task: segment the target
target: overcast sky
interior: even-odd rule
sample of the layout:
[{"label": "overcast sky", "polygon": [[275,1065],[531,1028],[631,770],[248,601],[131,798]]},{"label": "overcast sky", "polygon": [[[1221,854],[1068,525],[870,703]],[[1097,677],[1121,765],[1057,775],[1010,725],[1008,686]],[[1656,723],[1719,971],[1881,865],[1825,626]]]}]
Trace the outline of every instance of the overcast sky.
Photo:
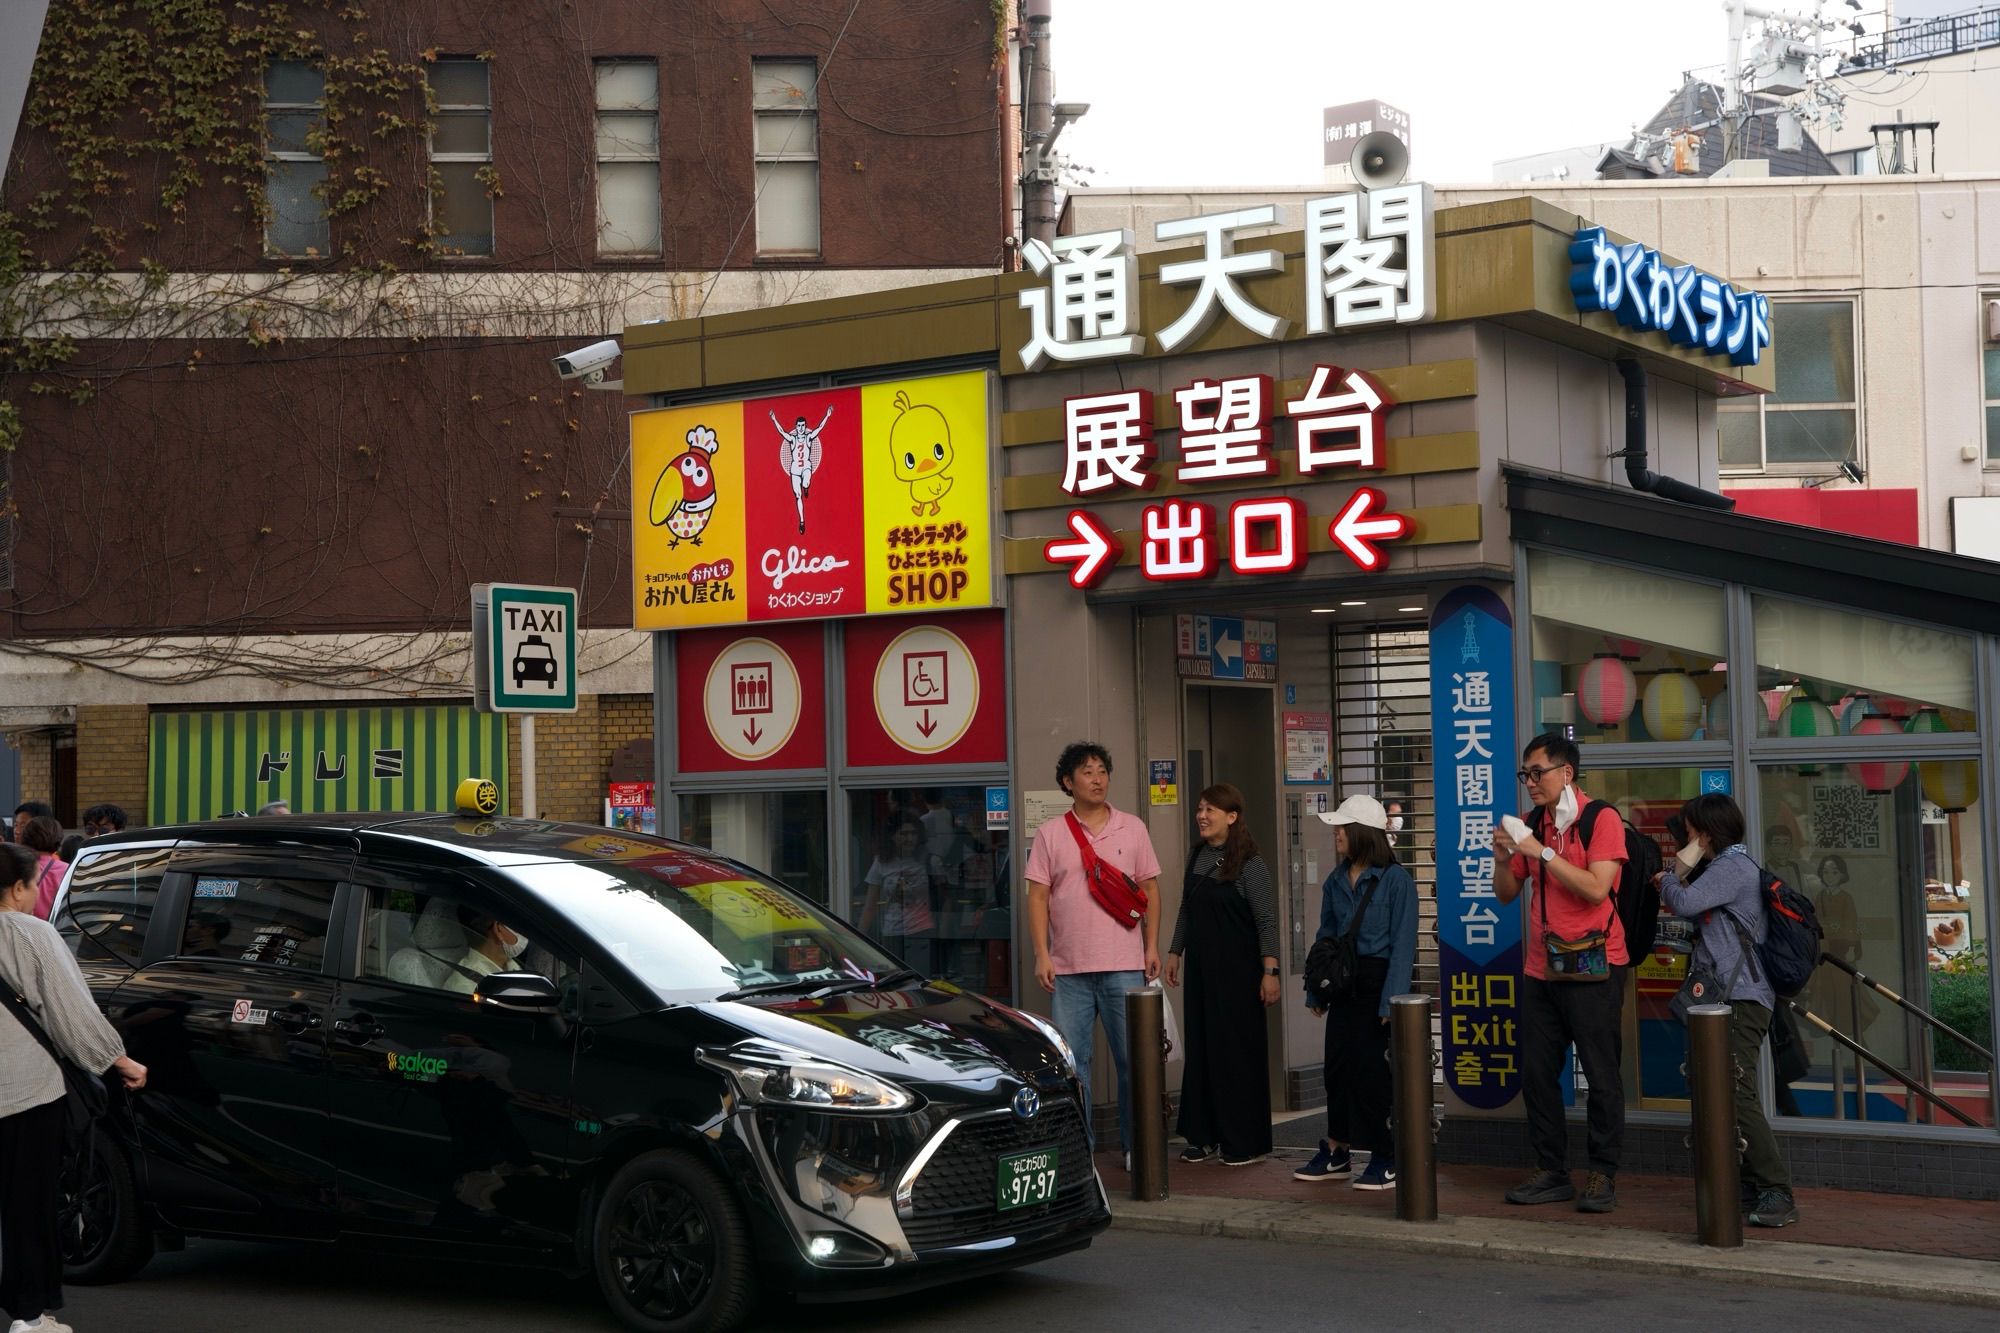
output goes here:
[{"label": "overcast sky", "polygon": [[1727,23],[1719,0],[1092,0],[1057,0],[1053,24],[1059,99],[1092,103],[1087,117],[1065,132],[1060,149],[1097,173],[1084,179],[1103,186],[1311,184],[1321,179],[1321,108],[1366,99],[1386,101],[1412,116],[1413,177],[1443,183],[1487,181],[1494,160],[1621,137],[1665,103],[1687,69],[1722,65]]}]

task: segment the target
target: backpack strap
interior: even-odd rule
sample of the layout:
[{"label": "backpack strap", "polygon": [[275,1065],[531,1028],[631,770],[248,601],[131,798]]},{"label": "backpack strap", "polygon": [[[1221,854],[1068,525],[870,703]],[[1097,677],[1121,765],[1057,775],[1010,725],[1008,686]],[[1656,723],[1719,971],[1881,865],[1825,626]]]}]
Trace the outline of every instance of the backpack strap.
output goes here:
[{"label": "backpack strap", "polygon": [[[1598,816],[1605,810],[1615,810],[1608,801],[1594,799],[1586,803],[1572,827],[1572,831],[1579,830],[1587,853],[1590,830],[1594,829]],[[1536,897],[1540,908],[1543,928],[1546,935],[1546,906],[1543,900],[1546,881],[1546,868],[1538,863],[1533,869],[1536,880]],[[1532,829],[1537,839],[1549,846],[1545,833],[1549,820],[1546,808],[1538,808],[1535,812],[1536,819]],[[1615,881],[1607,898],[1611,906],[1611,912],[1604,928],[1608,936],[1610,924],[1618,918],[1618,887]]]}]

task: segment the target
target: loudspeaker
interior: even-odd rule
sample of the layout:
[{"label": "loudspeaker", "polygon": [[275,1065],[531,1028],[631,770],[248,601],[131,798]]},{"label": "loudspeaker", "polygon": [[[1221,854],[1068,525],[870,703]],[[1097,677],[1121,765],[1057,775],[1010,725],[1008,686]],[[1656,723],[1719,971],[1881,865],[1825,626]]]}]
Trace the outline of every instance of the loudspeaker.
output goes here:
[{"label": "loudspeaker", "polygon": [[1392,133],[1385,131],[1375,131],[1358,140],[1350,158],[1350,170],[1357,183],[1370,189],[1394,186],[1402,181],[1409,168],[1409,152],[1402,140]]}]

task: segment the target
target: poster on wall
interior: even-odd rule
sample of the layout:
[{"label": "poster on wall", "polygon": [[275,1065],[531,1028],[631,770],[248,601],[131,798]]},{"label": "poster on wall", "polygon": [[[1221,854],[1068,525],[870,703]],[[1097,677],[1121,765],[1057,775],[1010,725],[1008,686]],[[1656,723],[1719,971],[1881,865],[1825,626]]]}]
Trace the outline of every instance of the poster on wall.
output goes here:
[{"label": "poster on wall", "polygon": [[1332,724],[1330,714],[1287,711],[1282,714],[1286,784],[1325,785],[1331,781]]},{"label": "poster on wall", "polygon": [[977,371],[783,396],[633,412],[631,416],[634,626],[649,629],[913,612],[946,612],[992,606],[994,598],[988,445],[991,376]]},{"label": "poster on wall", "polygon": [[1507,1106],[1519,1095],[1518,980],[1523,968],[1520,912],[1499,906],[1494,887],[1493,829],[1500,815],[1513,812],[1515,755],[1513,638],[1511,612],[1489,588],[1455,588],[1438,600],[1430,616],[1432,737],[1437,839],[1436,884],[1444,1086],[1466,1106],[1489,1110]]}]

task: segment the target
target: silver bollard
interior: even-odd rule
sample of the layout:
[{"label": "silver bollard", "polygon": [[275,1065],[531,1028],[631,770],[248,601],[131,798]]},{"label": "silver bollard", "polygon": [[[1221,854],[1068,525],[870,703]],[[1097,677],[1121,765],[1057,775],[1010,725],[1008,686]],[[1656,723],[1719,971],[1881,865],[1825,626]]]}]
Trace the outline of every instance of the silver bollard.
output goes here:
[{"label": "silver bollard", "polygon": [[1164,992],[1153,987],[1126,991],[1129,1080],[1133,1142],[1132,1147],[1131,1197],[1136,1200],[1161,1200],[1168,1197],[1167,1127],[1165,1121],[1165,1079]]},{"label": "silver bollard", "polygon": [[1393,1086],[1393,1119],[1396,1149],[1396,1212],[1399,1220],[1425,1222],[1437,1221],[1436,1153],[1433,1132],[1433,1072],[1431,1030],[1432,999],[1418,993],[1390,997],[1391,1055]]},{"label": "silver bollard", "polygon": [[1706,1247],[1735,1248],[1743,1245],[1742,1218],[1738,1208],[1739,1174],[1739,1136],[1734,1103],[1733,1057],[1730,1047],[1731,1008],[1727,1005],[1698,1005],[1688,1009],[1687,1023],[1689,1038],[1688,1080],[1690,1085],[1698,1241]]}]

